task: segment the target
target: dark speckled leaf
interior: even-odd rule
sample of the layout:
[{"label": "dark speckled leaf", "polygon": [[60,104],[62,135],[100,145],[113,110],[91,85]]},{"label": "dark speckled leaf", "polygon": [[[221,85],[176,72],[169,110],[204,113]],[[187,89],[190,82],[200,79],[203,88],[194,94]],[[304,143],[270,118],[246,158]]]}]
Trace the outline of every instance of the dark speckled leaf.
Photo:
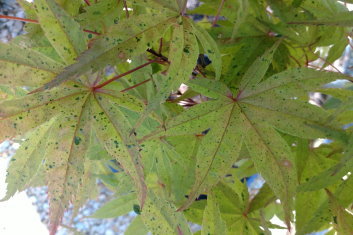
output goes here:
[{"label": "dark speckled leaf", "polygon": [[77,22],[63,9],[53,0],[37,0],[34,5],[37,13],[38,19],[43,30],[47,38],[66,64],[70,64],[74,63],[77,56],[87,49],[87,45],[85,38],[84,33]]},{"label": "dark speckled leaf", "polygon": [[36,87],[40,86],[49,81],[63,68],[63,65],[44,55],[36,51],[26,48],[22,48],[14,44],[8,44],[0,43],[0,78],[1,84],[5,85],[18,86],[25,86]]},{"label": "dark speckled leaf", "polygon": [[[236,160],[243,140],[250,154],[256,168],[263,176],[282,203],[286,213],[286,220],[288,224],[291,217],[292,200],[296,190],[297,180],[294,157],[288,145],[277,130],[296,136],[304,138],[313,138],[339,135],[343,133],[338,124],[327,122],[329,114],[322,109],[294,98],[286,96],[286,90],[290,91],[298,84],[297,80],[304,84],[308,84],[307,90],[341,77],[340,74],[315,71],[307,69],[300,69],[282,73],[260,82],[266,71],[251,71],[246,73],[255,75],[250,83],[243,83],[243,89],[237,94],[231,95],[225,87],[221,85],[215,86],[213,82],[202,84],[205,86],[192,86],[195,90],[200,87],[200,92],[211,92],[212,100],[189,109],[178,116],[169,120],[164,124],[163,128],[141,139],[146,139],[163,135],[199,134],[210,127],[209,133],[202,137],[201,146],[197,154],[196,177],[196,183],[190,193],[190,197],[180,210],[187,208],[198,195],[214,185],[227,171]],[[266,70],[270,62],[266,60],[266,65],[261,69]],[[255,70],[259,68],[252,66],[250,70]],[[256,95],[250,95],[256,91]],[[222,86],[224,91],[220,91]]]},{"label": "dark speckled leaf", "polygon": [[75,83],[70,83],[50,90],[29,95],[16,99],[6,100],[0,103],[0,113],[1,135],[2,139],[18,135],[22,135],[34,128],[40,126],[29,134],[18,153],[18,162],[14,159],[9,169],[8,190],[7,199],[16,192],[24,189],[36,175],[44,172],[47,182],[50,201],[50,230],[53,235],[60,224],[64,212],[72,202],[76,208],[80,206],[95,193],[93,189],[96,183],[92,174],[92,162],[89,156],[92,134],[96,135],[101,143],[111,155],[111,158],[115,158],[132,178],[138,188],[138,198],[142,208],[146,195],[146,187],[144,183],[144,176],[139,157],[138,146],[133,138],[129,136],[130,128],[126,114],[121,112],[120,108],[135,110],[142,110],[142,104],[133,97],[126,94],[110,94],[108,90],[105,94],[94,93],[89,89]]}]

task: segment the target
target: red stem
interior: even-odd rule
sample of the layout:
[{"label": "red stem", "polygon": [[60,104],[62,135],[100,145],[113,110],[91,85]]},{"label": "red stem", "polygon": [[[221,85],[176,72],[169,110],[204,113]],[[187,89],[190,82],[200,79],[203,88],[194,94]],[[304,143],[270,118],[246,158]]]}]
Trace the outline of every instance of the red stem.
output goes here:
[{"label": "red stem", "polygon": [[212,24],[213,28],[215,26],[218,20],[222,9],[226,0],[221,0],[221,2],[216,15]]},{"label": "red stem", "polygon": [[83,30],[83,31],[89,33],[97,35],[101,35],[101,33],[95,32],[90,30],[84,29]]},{"label": "red stem", "polygon": [[158,62],[159,60],[160,59],[156,59],[143,64],[133,69],[121,74],[110,79],[98,85],[93,87],[93,90],[95,90],[103,87],[114,81],[123,77],[134,72],[155,62]]},{"label": "red stem", "polygon": [[139,83],[125,89],[120,91],[121,92],[125,92],[129,90],[133,89],[141,85],[150,81],[152,80],[150,79],[146,79],[148,80],[145,80]]},{"label": "red stem", "polygon": [[[4,15],[0,15],[0,19],[5,19],[14,20],[26,22],[31,23],[39,24],[40,23],[36,20],[31,19],[27,19],[23,18],[10,16]],[[97,35],[101,35],[100,33],[85,29],[83,29],[84,32],[91,33]]]},{"label": "red stem", "polygon": [[90,6],[91,6],[91,4],[89,0],[84,0],[87,5]]},{"label": "red stem", "polygon": [[10,16],[4,15],[0,15],[0,18],[5,19],[16,20],[26,22],[38,24],[39,22],[36,20],[22,18]]}]

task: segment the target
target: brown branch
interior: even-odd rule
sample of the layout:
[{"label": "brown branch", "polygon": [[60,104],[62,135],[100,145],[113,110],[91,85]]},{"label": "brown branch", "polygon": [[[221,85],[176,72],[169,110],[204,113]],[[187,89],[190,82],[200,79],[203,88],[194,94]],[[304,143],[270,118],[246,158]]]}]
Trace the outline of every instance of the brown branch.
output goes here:
[{"label": "brown branch", "polygon": [[151,77],[150,79],[145,80],[139,83],[127,88],[120,91],[121,92],[125,92],[129,90],[133,89],[141,85],[150,81],[151,81]]},{"label": "brown branch", "polygon": [[218,9],[217,13],[212,24],[213,27],[216,25],[219,18],[221,12],[223,8],[224,4],[226,0],[221,0],[221,2]]},{"label": "brown branch", "polygon": [[163,42],[163,38],[161,38],[160,41],[158,54],[161,55],[162,54]]},{"label": "brown branch", "polygon": [[121,78],[134,72],[155,62],[158,62],[159,60],[159,58],[155,59],[157,60],[153,60],[143,64],[133,69],[121,74],[110,79],[98,85],[93,87],[92,89],[95,90],[103,87],[116,80]]},{"label": "brown branch", "polygon": [[147,49],[147,53],[148,52],[157,57],[161,60],[166,62],[169,63],[170,63],[167,57],[163,56],[162,54],[158,53],[152,49]]},{"label": "brown branch", "polygon": [[126,18],[129,18],[129,14],[127,5],[126,0],[123,0],[124,10],[125,8],[126,14]]}]

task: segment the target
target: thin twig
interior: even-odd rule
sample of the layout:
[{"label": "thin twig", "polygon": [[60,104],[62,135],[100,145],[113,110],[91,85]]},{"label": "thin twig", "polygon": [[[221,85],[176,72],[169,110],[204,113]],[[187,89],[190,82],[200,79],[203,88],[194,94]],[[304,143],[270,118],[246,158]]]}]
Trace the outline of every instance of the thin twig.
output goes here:
[{"label": "thin twig", "polygon": [[[38,20],[29,19],[17,17],[10,16],[4,15],[0,15],[0,19],[6,19],[20,21],[30,23],[39,24]],[[91,33],[97,35],[101,35],[100,33],[85,29],[83,29],[84,32]]]},{"label": "thin twig", "polygon": [[125,92],[129,90],[133,89],[141,85],[150,81],[151,81],[151,77],[150,79],[145,80],[139,83],[127,88],[120,91],[121,92]]},{"label": "thin twig", "polygon": [[124,10],[125,8],[126,14],[126,18],[129,18],[129,13],[127,5],[126,0],[123,0]]},{"label": "thin twig", "polygon": [[152,49],[147,49],[147,53],[148,52],[152,54],[159,58],[159,59],[168,63],[170,63],[168,60],[168,58],[159,53],[158,53]]},{"label": "thin twig", "polygon": [[89,0],[84,0],[87,5],[90,6],[91,6],[91,4]]},{"label": "thin twig", "polygon": [[163,38],[160,39],[159,50],[158,52],[161,56],[163,45]]},{"label": "thin twig", "polygon": [[338,72],[342,74],[342,72],[335,66],[331,63],[329,62],[325,59],[319,56],[318,58],[321,59],[321,60],[329,65]]},{"label": "thin twig", "polygon": [[299,67],[301,66],[300,62],[293,56],[291,55],[288,56],[295,61]]},{"label": "thin twig", "polygon": [[134,72],[155,62],[157,62],[161,59],[157,58],[156,60],[153,60],[143,64],[133,69],[121,74],[110,79],[94,87],[93,86],[93,90],[95,90],[103,87],[116,80],[121,78]]},{"label": "thin twig", "polygon": [[102,34],[94,31],[93,31],[85,29],[83,29],[83,31],[89,33],[97,35],[101,35]]},{"label": "thin twig", "polygon": [[189,0],[184,0],[181,11],[181,15],[184,16],[186,12],[187,6],[187,1]]},{"label": "thin twig", "polygon": [[21,21],[31,23],[39,24],[40,23],[36,20],[28,19],[17,17],[10,16],[4,15],[0,15],[0,19],[7,19]]},{"label": "thin twig", "polygon": [[216,25],[219,18],[221,12],[223,8],[224,4],[226,0],[221,0],[221,2],[218,9],[217,13],[212,24],[213,27]]}]

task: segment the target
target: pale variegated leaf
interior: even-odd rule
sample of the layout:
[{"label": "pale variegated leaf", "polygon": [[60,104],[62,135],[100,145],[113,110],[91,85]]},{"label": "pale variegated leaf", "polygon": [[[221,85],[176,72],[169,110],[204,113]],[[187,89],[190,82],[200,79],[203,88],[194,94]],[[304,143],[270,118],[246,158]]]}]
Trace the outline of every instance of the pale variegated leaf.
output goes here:
[{"label": "pale variegated leaf", "polygon": [[41,85],[51,80],[63,67],[63,65],[48,57],[38,52],[31,49],[26,48],[22,48],[14,44],[8,44],[0,43],[0,70],[1,70],[0,74],[1,84],[5,85],[18,86],[25,86],[36,87]]},{"label": "pale variegated leaf", "polygon": [[100,37],[99,39],[95,40],[91,48],[79,56],[76,63],[68,67],[54,79],[45,85],[42,89],[46,89],[54,87],[67,80],[83,74],[89,71],[101,69],[108,65],[113,65],[119,62],[124,62],[130,58],[141,54],[147,50],[155,41],[160,40],[164,33],[176,20],[177,16],[157,16],[152,20],[149,15],[139,15],[139,16],[124,20],[109,29],[109,34]]},{"label": "pale variegated leaf", "polygon": [[75,62],[76,57],[78,57],[83,51],[87,49],[86,41],[84,35],[84,33],[77,22],[63,9],[56,2],[52,0],[35,0],[35,7],[40,24],[46,36],[52,45],[67,65]]}]

